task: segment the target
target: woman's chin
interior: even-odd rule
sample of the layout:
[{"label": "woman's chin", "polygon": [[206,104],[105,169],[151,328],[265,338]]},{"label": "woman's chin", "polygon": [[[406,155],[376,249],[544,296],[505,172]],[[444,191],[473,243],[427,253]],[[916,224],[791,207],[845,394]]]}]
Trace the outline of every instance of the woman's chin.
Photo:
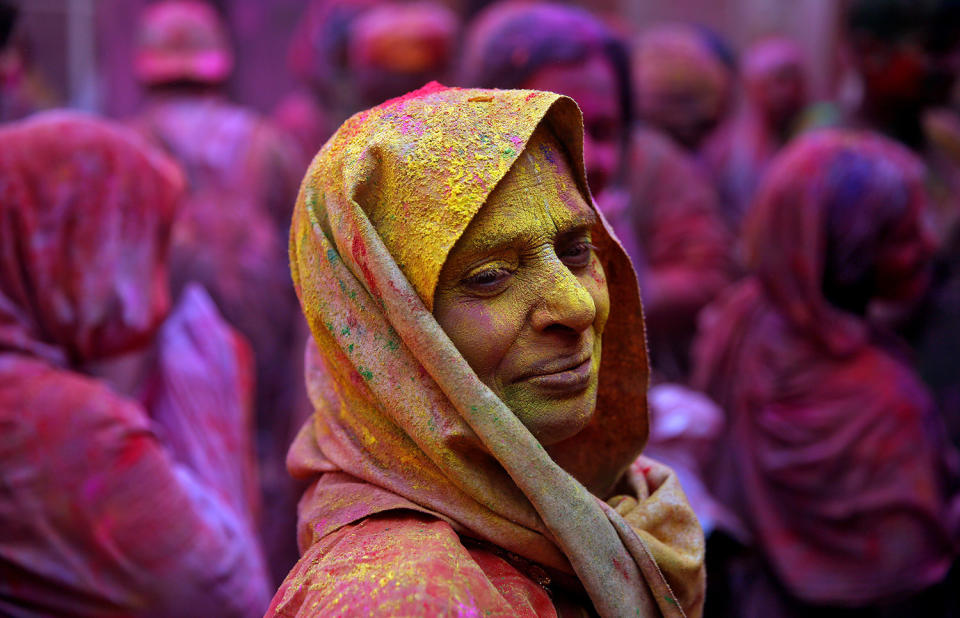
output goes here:
[{"label": "woman's chin", "polygon": [[523,405],[524,412],[517,413],[518,417],[544,447],[553,445],[575,436],[589,424],[593,417],[596,406],[596,385],[576,395],[560,398],[553,398],[539,401],[532,405]]}]

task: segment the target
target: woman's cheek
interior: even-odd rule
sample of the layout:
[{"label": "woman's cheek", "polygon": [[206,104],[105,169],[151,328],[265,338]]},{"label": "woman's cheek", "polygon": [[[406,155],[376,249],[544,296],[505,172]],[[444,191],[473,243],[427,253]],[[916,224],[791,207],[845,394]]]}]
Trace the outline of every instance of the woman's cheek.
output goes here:
[{"label": "woman's cheek", "polygon": [[485,384],[492,386],[491,382],[495,377],[497,369],[513,342],[516,332],[511,323],[509,312],[505,314],[499,305],[508,304],[505,299],[495,298],[480,301],[476,300],[462,304],[456,318],[457,328],[456,336],[451,338],[470,366]]}]

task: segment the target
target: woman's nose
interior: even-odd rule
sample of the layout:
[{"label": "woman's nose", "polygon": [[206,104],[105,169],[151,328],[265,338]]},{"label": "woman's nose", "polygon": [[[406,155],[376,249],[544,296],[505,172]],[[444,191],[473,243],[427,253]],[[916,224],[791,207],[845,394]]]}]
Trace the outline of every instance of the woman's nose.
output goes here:
[{"label": "woman's nose", "polygon": [[562,261],[554,256],[542,274],[543,281],[538,288],[539,297],[531,315],[531,326],[539,332],[558,327],[564,327],[578,333],[584,331],[592,325],[596,317],[596,303],[586,287]]}]

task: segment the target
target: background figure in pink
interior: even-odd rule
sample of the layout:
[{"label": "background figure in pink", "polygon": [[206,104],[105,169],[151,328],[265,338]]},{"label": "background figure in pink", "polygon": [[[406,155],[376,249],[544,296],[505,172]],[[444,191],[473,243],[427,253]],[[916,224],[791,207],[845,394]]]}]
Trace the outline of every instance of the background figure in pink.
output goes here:
[{"label": "background figure in pink", "polygon": [[708,139],[704,148],[705,159],[713,174],[719,190],[725,216],[732,229],[737,231],[751,201],[757,185],[771,159],[792,136],[807,102],[806,73],[801,49],[791,40],[780,36],[759,40],[742,55],[741,70],[743,98],[736,114]]},{"label": "background figure in pink", "polygon": [[[908,151],[890,140],[868,133],[821,131],[790,144],[772,163],[746,221],[744,239],[751,276],[703,311],[693,384],[712,396],[727,413],[727,431],[710,468],[714,493],[743,520],[753,538],[750,548],[711,578],[718,597],[733,599],[734,606],[717,610],[715,615],[804,617],[829,610],[831,616],[941,616],[956,608],[955,584],[943,583],[957,555],[960,518],[956,452],[947,445],[942,425],[926,389],[904,359],[902,344],[867,318],[871,303],[903,301],[922,295],[929,279],[933,242],[923,223],[927,205],[922,166]],[[732,581],[729,597],[723,597],[724,574]]]},{"label": "background figure in pink", "polygon": [[[80,115],[60,111],[0,128],[0,455],[0,613],[10,615],[259,617],[268,603],[269,588],[254,524],[259,500],[251,435],[252,364],[248,344],[224,322],[201,287],[189,288],[171,316],[166,263],[170,227],[183,182],[177,166],[127,130]],[[123,395],[89,373],[89,366],[136,353],[147,361],[138,400]]]},{"label": "background figure in pink", "polygon": [[260,476],[264,498],[263,537],[273,574],[280,578],[296,560],[295,538],[289,532],[295,519],[296,488],[285,472],[285,451],[308,406],[303,390],[302,357],[305,331],[287,271],[286,239],[292,207],[299,184],[299,163],[293,147],[263,118],[226,100],[220,89],[231,72],[232,58],[221,22],[208,4],[175,1],[152,4],[144,14],[135,66],[139,78],[147,89],[147,103],[134,125],[174,157],[186,171],[187,197],[173,228],[171,255],[171,281],[175,297],[192,281],[204,284],[227,319],[252,341],[256,367],[256,413]]},{"label": "background figure in pink", "polygon": [[635,41],[632,56],[637,115],[641,121],[666,133],[684,148],[697,153],[705,138],[721,123],[729,108],[733,83],[733,73],[705,31],[695,26],[681,23],[666,23],[653,26],[643,31]]},{"label": "background figure in pink", "polygon": [[688,156],[666,136],[647,128],[633,128],[633,104],[628,50],[603,23],[582,9],[552,3],[495,3],[475,19],[468,33],[460,79],[467,86],[541,89],[565,94],[576,100],[585,117],[584,155],[591,192],[632,260],[641,282],[655,371],[662,377],[682,380],[686,375],[686,354],[695,326],[696,313],[730,281],[729,249],[732,241],[719,212],[719,204],[708,178]]}]

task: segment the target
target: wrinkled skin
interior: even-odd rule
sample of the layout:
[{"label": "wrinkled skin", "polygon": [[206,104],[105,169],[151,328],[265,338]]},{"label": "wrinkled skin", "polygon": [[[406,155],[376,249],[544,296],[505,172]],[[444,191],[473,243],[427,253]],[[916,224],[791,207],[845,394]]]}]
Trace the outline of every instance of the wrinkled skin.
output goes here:
[{"label": "wrinkled skin", "polygon": [[[482,381],[502,399],[542,444],[549,445],[575,435],[591,420],[596,403],[602,332],[610,311],[605,275],[590,243],[590,231],[597,223],[596,216],[583,198],[556,140],[542,131],[510,171],[458,241],[445,264],[438,283],[433,314]],[[537,194],[544,196],[539,203],[530,199]],[[556,173],[542,169],[552,165]]]}]

